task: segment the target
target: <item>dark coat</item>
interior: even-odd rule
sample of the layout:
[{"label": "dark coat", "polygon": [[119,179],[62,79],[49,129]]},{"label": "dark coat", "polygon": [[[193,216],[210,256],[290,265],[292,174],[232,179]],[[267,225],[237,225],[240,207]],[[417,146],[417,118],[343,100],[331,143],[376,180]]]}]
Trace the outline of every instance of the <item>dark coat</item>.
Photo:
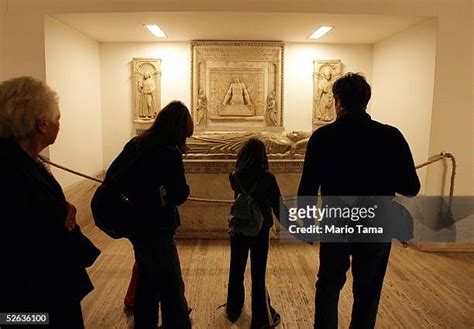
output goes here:
[{"label": "dark coat", "polygon": [[396,193],[408,196],[414,196],[419,192],[420,186],[410,149],[405,139],[397,128],[374,121],[366,112],[354,112],[346,109],[336,121],[318,129],[312,135],[308,143],[303,170],[298,192],[298,196],[307,196],[316,195],[320,187],[322,195],[362,196],[366,195],[373,196],[390,196]]},{"label": "dark coat", "polygon": [[[138,138],[134,138],[127,143],[122,151],[108,169],[105,180],[105,185],[122,169],[126,167],[123,182],[124,190],[132,201],[137,211],[137,236],[154,236],[158,234],[173,235],[180,224],[180,220],[177,206],[181,204],[187,199],[190,190],[184,174],[184,167],[181,153],[176,146],[170,146],[138,142]],[[167,192],[167,202],[165,206],[161,206],[160,186],[164,186]]]},{"label": "dark coat", "polygon": [[76,244],[79,231],[68,232],[65,226],[67,204],[60,185],[44,166],[33,159],[13,140],[0,140],[0,201],[1,205],[0,228],[0,258],[2,262],[0,286],[0,311],[47,311],[64,303],[77,303],[93,288],[86,271],[84,261]]},{"label": "dark coat", "polygon": [[[281,193],[276,178],[272,173],[266,171],[258,178],[249,177],[242,175],[237,175],[239,182],[245,190],[247,192],[257,183],[252,196],[259,206],[262,212],[264,218],[263,227],[270,228],[273,224],[272,210],[276,217],[280,220],[280,203]],[[236,199],[237,195],[241,190],[235,180],[234,174],[232,172],[229,176],[230,183],[234,192],[234,196]]]}]

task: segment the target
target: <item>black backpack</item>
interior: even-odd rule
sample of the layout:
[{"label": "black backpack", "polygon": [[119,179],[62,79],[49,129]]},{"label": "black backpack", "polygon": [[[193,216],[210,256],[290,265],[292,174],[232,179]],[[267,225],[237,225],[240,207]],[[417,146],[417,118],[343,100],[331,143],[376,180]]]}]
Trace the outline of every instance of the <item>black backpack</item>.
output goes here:
[{"label": "black backpack", "polygon": [[238,190],[238,194],[231,207],[231,213],[229,217],[229,223],[231,234],[241,234],[247,236],[257,236],[262,228],[264,218],[260,207],[256,200],[251,195],[258,184],[258,180],[247,193],[240,183],[235,172],[231,176],[237,184]]},{"label": "black backpack", "polygon": [[94,220],[97,227],[111,237],[115,239],[128,238],[133,234],[133,220],[134,209],[133,202],[123,193],[111,186],[103,184],[101,184],[94,193],[91,203],[91,207]]},{"label": "black backpack", "polygon": [[96,190],[91,201],[91,208],[95,224],[101,230],[114,239],[129,238],[135,233],[135,227],[137,210],[131,196],[126,191],[126,187],[130,178],[134,165],[137,161],[137,154],[132,160],[127,163],[122,165],[119,170],[109,177],[107,174],[106,179]]}]

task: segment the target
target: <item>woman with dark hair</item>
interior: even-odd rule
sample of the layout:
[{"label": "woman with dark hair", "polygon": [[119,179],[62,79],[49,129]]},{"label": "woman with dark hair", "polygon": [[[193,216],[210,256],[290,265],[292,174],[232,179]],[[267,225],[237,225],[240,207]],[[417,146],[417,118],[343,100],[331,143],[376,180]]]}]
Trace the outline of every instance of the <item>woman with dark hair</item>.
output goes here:
[{"label": "woman with dark hair", "polygon": [[231,249],[231,257],[226,310],[228,319],[232,322],[236,322],[241,313],[244,303],[244,276],[249,250],[251,261],[252,294],[252,311],[251,328],[272,328],[278,325],[280,321],[280,315],[271,307],[270,300],[265,284],[266,268],[269,244],[269,231],[273,225],[272,210],[276,217],[280,219],[280,200],[281,194],[278,184],[274,175],[268,171],[268,160],[264,143],[258,139],[251,137],[238,153],[235,171],[229,175],[230,183],[235,195],[249,193],[257,203],[263,217],[262,227],[257,236],[249,236],[233,232],[231,227],[230,239]]},{"label": "woman with dark hair", "polygon": [[121,153],[114,161],[107,172],[105,183],[124,167],[128,166],[124,187],[137,212],[135,227],[130,239],[133,244],[138,271],[138,278],[134,308],[135,328],[156,328],[158,323],[158,308],[161,303],[163,328],[191,328],[178,255],[173,235],[180,224],[177,206],[185,202],[189,194],[189,187],[186,182],[182,157],[182,153],[186,152],[186,138],[193,134],[193,123],[188,109],[182,102],[172,101],[160,111],[151,127],[127,143]]}]

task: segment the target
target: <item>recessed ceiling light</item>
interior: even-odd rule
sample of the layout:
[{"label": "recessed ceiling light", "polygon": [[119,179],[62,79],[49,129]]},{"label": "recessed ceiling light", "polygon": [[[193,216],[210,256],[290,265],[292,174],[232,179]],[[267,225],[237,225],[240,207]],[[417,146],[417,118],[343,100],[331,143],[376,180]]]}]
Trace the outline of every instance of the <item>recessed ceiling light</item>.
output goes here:
[{"label": "recessed ceiling light", "polygon": [[333,29],[333,26],[321,26],[309,36],[308,39],[319,39],[327,33]]},{"label": "recessed ceiling light", "polygon": [[167,36],[165,33],[158,25],[154,24],[144,24],[144,28],[145,26],[155,37],[162,38],[166,38]]}]

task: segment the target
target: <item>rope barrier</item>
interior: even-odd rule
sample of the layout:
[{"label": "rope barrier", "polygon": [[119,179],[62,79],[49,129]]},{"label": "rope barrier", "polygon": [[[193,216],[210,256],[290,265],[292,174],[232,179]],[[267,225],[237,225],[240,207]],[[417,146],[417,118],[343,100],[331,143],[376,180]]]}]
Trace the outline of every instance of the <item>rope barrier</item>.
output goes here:
[{"label": "rope barrier", "polygon": [[[451,207],[452,199],[454,191],[455,178],[457,165],[456,160],[453,154],[446,152],[441,152],[440,154],[430,157],[428,161],[415,166],[416,169],[419,169],[444,159],[451,159],[452,167],[450,182],[449,197],[448,209],[452,208]],[[52,166],[68,172],[99,183],[103,182],[102,180],[92,177],[68,168],[55,163],[51,161],[46,157],[40,156],[40,160]],[[232,200],[214,199],[190,197],[186,200],[195,202],[218,203],[230,204],[234,201]]]},{"label": "rope barrier", "polygon": [[76,171],[71,169],[55,163],[45,157],[40,155],[39,158],[42,162],[46,163],[54,167],[58,168],[62,170],[90,180],[95,181],[99,183],[100,183],[104,182],[101,180]]}]

